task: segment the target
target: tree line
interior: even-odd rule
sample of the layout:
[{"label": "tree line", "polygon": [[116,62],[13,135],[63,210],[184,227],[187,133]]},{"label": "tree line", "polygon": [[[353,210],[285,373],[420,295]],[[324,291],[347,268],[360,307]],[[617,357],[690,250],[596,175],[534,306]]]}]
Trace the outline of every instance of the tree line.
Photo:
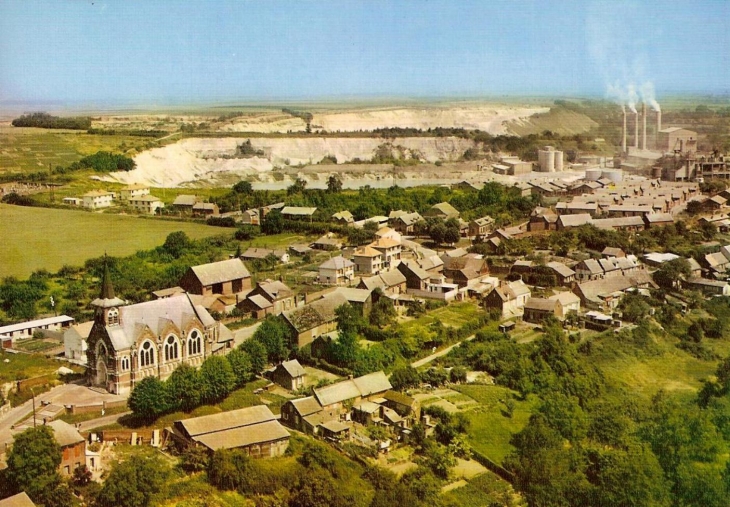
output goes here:
[{"label": "tree line", "polygon": [[91,128],[91,118],[87,117],[63,117],[53,116],[44,112],[37,112],[22,115],[18,118],[12,120],[13,127],[33,127],[53,129],[62,129],[85,130]]}]

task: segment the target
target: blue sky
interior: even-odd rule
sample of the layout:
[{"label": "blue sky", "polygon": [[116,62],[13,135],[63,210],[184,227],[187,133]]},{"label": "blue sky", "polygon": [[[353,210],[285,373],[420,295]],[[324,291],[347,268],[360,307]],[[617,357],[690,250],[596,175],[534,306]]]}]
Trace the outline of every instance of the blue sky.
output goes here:
[{"label": "blue sky", "polygon": [[631,84],[653,83],[658,95],[682,92],[728,93],[730,85],[730,0],[641,2],[601,1],[340,1],[272,0],[268,1],[76,0],[0,0],[0,101],[141,103],[201,102],[266,99],[387,96],[422,97],[525,95],[607,95],[607,90],[625,90]]}]

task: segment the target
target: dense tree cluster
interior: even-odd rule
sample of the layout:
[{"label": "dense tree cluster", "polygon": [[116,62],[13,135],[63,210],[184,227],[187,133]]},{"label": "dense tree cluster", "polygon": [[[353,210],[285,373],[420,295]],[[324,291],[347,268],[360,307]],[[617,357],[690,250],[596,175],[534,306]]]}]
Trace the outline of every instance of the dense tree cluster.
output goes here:
[{"label": "dense tree cluster", "polygon": [[35,127],[53,129],[62,129],[85,130],[91,128],[91,119],[88,117],[61,117],[55,116],[42,112],[36,112],[23,115],[13,120],[11,124],[15,127]]}]

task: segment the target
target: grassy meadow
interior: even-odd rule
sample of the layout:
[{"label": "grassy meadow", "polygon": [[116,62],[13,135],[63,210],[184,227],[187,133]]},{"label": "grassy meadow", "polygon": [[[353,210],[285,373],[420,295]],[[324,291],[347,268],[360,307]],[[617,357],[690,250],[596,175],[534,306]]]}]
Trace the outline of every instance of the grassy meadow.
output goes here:
[{"label": "grassy meadow", "polygon": [[196,239],[227,233],[231,230],[192,223],[138,218],[89,212],[15,206],[0,204],[0,236],[3,246],[0,250],[0,277],[13,276],[25,278],[37,269],[45,269],[54,273],[64,265],[82,265],[86,259],[102,255],[106,252],[113,256],[128,256],[139,250],[149,249],[162,244],[169,233],[182,230],[190,237]]}]

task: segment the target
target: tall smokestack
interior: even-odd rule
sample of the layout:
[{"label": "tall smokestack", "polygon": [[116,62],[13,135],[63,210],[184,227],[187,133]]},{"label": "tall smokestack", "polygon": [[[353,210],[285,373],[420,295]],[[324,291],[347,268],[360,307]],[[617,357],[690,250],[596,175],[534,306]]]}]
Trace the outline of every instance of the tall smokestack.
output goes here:
[{"label": "tall smokestack", "polygon": [[627,147],[627,115],[626,110],[624,106],[622,106],[623,119],[622,142],[622,153],[626,153]]},{"label": "tall smokestack", "polygon": [[658,132],[662,129],[662,115],[661,110],[657,110],[657,134],[658,136]]},{"label": "tall smokestack", "polygon": [[644,101],[642,111],[643,121],[642,140],[642,144],[641,149],[646,151],[647,131],[646,133],[647,121],[647,109],[646,104]]},{"label": "tall smokestack", "polygon": [[639,148],[639,113],[637,110],[635,113],[635,122],[634,143],[634,148],[637,149]]}]

